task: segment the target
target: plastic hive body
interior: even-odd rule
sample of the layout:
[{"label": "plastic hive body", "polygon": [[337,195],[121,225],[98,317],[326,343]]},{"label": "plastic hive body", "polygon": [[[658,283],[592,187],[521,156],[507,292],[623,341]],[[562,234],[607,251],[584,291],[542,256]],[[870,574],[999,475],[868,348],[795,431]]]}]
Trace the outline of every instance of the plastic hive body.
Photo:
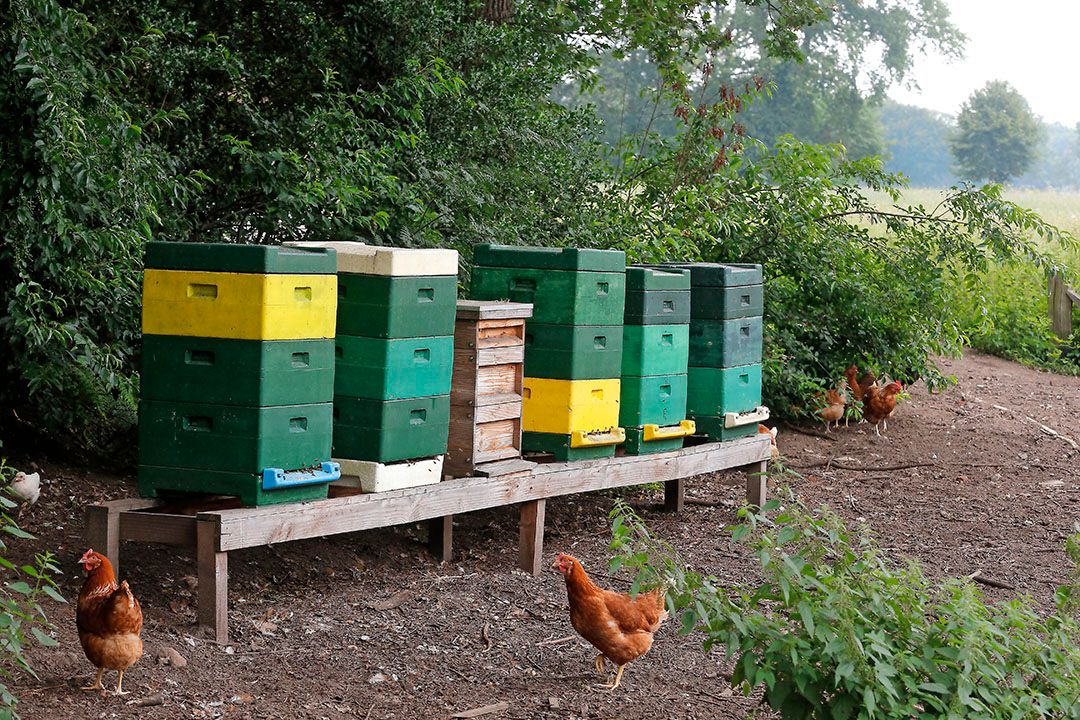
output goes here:
[{"label": "plastic hive body", "polygon": [[453,336],[385,339],[341,335],[336,340],[335,350],[337,362],[334,389],[335,395],[384,400],[392,400],[450,394],[453,359]]}]

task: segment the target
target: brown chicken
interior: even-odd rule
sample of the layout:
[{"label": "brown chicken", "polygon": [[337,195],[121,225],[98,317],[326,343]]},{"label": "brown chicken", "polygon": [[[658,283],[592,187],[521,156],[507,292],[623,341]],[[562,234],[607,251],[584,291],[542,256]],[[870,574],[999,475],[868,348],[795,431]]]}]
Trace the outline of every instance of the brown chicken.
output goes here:
[{"label": "brown chicken", "polygon": [[654,634],[667,615],[664,605],[664,595],[661,589],[639,594],[636,598],[599,588],[591,581],[579,561],[569,555],[559,554],[552,566],[565,576],[572,627],[600,652],[593,663],[598,673],[604,671],[604,657],[616,664],[618,669],[613,681],[602,687],[612,691],[620,684],[621,678],[627,664],[645,654],[651,647]]},{"label": "brown chicken", "polygon": [[887,420],[894,412],[897,402],[897,394],[903,391],[901,383],[894,381],[881,388],[873,385],[865,389],[863,404],[863,417],[867,422],[875,425],[875,433],[880,437],[880,426],[883,422],[887,431]]},{"label": "brown chicken", "polygon": [[133,595],[126,581],[118,585],[110,560],[91,549],[86,552],[79,561],[88,575],[78,597],[76,621],[80,643],[86,656],[97,669],[96,683],[82,688],[88,690],[103,690],[102,679],[106,669],[118,670],[118,678],[115,690],[115,695],[124,695],[122,684],[124,672],[142,656],[143,645],[140,635],[143,620],[140,605]]},{"label": "brown chicken", "polygon": [[847,404],[846,381],[842,379],[837,387],[829,390],[825,393],[816,396],[816,401],[821,407],[816,412],[817,416],[825,423],[827,433],[831,423],[835,423],[838,428],[840,420],[844,418]]},{"label": "brown chicken", "polygon": [[848,386],[850,390],[850,399],[854,402],[862,403],[863,399],[864,391],[858,380],[858,370],[856,365],[852,364],[845,370],[844,375]]}]

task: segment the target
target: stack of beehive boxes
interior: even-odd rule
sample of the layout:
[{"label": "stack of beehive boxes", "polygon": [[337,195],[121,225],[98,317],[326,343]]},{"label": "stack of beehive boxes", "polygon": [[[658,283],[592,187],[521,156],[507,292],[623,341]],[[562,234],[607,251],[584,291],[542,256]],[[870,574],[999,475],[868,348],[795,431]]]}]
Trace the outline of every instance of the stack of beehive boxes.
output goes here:
[{"label": "stack of beehive boxes", "polygon": [[620,417],[620,425],[626,429],[626,454],[644,454],[678,449],[686,436],[694,433],[694,423],[686,419],[688,350],[690,313],[690,270],[683,268],[663,268],[631,267],[626,270],[626,303],[624,317]]},{"label": "stack of beehive boxes", "polygon": [[449,431],[450,396],[457,286],[457,252],[452,250],[377,247],[355,242],[301,243],[297,245],[334,248],[337,257],[338,299],[333,445],[334,459],[342,464],[342,483],[356,484],[369,492],[439,482]]},{"label": "stack of beehive boxes", "polygon": [[687,414],[696,422],[697,431],[715,440],[727,440],[751,435],[757,432],[757,424],[768,417],[768,409],[761,407],[763,304],[761,265],[699,263],[681,266],[691,271],[691,308]]},{"label": "stack of beehive boxes", "polygon": [[334,363],[336,288],[333,252],[274,247],[213,244],[151,243],[146,250],[142,318],[143,340],[139,413],[139,491],[148,498],[176,492],[239,496],[246,506],[326,497],[327,483],[337,477],[336,467],[330,462]]},{"label": "stack of beehive boxes", "polygon": [[618,426],[623,318],[625,295],[625,256],[623,252],[567,248],[529,248],[479,244],[475,250],[471,295],[477,300],[505,300],[533,304],[533,318],[526,323],[522,421],[523,432],[522,447],[525,451],[551,453],[558,459],[569,460],[613,456],[616,445],[625,440],[625,432]]}]

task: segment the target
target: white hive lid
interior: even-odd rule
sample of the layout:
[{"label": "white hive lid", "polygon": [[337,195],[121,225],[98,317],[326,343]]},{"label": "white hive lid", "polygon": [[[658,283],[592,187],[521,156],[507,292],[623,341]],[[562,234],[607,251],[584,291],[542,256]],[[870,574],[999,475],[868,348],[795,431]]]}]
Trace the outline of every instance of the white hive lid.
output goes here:
[{"label": "white hive lid", "polygon": [[385,276],[456,276],[458,271],[458,254],[456,250],[446,249],[423,249],[374,246],[352,241],[305,241],[285,243],[290,246],[301,247],[333,248],[337,253],[337,272]]}]

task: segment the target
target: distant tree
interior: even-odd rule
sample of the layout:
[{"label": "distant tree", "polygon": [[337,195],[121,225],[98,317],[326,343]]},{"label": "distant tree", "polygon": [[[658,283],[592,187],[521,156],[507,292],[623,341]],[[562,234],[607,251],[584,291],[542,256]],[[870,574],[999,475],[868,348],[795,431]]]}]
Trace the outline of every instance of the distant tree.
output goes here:
[{"label": "distant tree", "polygon": [[1041,138],[1041,126],[1023,96],[1005,81],[991,81],[983,88],[974,92],[962,108],[957,120],[957,131],[952,140],[951,147],[959,176],[971,180],[986,180],[1003,183],[1022,174],[1033,164]]},{"label": "distant tree", "polygon": [[902,173],[907,176],[911,185],[919,187],[947,187],[956,181],[951,167],[952,161],[948,139],[954,130],[954,121],[951,116],[924,108],[888,101],[880,109],[880,121],[883,128],[889,156],[885,166],[888,171]]},{"label": "distant tree", "polygon": [[1062,190],[1070,190],[1080,187],[1080,149],[1076,129],[1057,123],[1049,123],[1042,126],[1038,156],[1030,168],[1014,180],[1013,184],[1020,187],[1051,188]]}]

